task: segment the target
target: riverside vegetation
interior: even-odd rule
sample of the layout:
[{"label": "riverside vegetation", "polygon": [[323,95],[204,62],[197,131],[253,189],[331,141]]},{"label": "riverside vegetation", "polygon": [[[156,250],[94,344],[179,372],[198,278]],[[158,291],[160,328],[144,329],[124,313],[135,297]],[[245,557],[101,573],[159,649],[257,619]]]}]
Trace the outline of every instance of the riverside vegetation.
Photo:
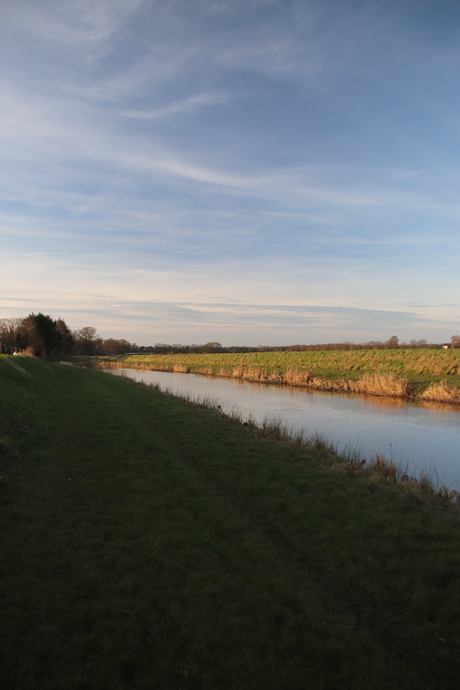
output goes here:
[{"label": "riverside vegetation", "polygon": [[460,403],[460,349],[448,350],[410,350],[317,351],[309,352],[274,352],[156,355],[124,355],[105,361],[106,366],[127,367],[236,378],[250,381],[303,387],[316,390],[402,397],[411,397],[440,402]]},{"label": "riverside vegetation", "polygon": [[353,457],[340,458],[325,440],[293,438],[281,425],[267,422],[261,427],[229,417],[207,403],[195,404],[106,373],[32,358],[0,358],[0,473],[2,637],[0,660],[3,687],[37,690],[72,689],[199,689],[373,690],[449,690],[457,688],[460,671],[460,518],[455,496],[433,493],[428,484],[410,482],[382,461],[382,473]]}]

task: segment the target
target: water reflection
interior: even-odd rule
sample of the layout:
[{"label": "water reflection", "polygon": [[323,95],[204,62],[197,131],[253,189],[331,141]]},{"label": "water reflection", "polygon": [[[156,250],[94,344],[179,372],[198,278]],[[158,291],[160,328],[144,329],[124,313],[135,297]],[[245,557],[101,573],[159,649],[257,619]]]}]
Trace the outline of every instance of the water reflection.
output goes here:
[{"label": "water reflection", "polygon": [[369,458],[378,453],[392,459],[408,468],[409,473],[416,475],[422,470],[434,475],[435,481],[460,490],[460,415],[457,409],[442,403],[408,402],[401,399],[310,391],[304,389],[265,385],[233,379],[224,379],[186,374],[127,369],[109,370],[116,375],[125,375],[137,381],[156,384],[177,394],[188,394],[194,396],[210,396],[226,411],[237,407],[241,413],[260,422],[264,417],[272,415],[282,418],[287,425],[305,430],[308,435],[318,433],[333,441],[339,449],[356,449]]}]

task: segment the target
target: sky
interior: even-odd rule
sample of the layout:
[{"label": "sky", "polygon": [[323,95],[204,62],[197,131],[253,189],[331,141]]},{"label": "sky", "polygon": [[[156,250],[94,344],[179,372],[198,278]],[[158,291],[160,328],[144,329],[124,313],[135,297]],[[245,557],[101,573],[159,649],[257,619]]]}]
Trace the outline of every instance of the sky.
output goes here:
[{"label": "sky", "polygon": [[51,0],[0,0],[0,319],[40,312],[64,319],[72,330],[93,325],[103,337],[123,338],[138,344],[219,342],[225,345],[284,345],[389,339],[447,342],[460,331],[460,2],[454,0]]}]

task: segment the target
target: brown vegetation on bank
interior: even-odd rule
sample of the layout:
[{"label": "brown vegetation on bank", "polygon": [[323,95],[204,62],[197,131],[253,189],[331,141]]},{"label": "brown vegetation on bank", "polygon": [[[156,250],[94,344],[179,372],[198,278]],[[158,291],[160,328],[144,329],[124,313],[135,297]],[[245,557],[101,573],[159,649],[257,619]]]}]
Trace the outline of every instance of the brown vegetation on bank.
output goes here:
[{"label": "brown vegetation on bank", "polygon": [[[372,395],[396,397],[408,397],[410,393],[408,378],[399,378],[392,372],[383,372],[367,374],[357,380],[343,379],[334,380],[312,375],[312,371],[302,371],[291,369],[284,373],[278,373],[252,367],[239,366],[232,369],[205,367],[192,369],[184,364],[177,363],[172,366],[156,365],[150,362],[146,364],[138,362],[129,365],[130,368],[178,373],[192,373],[202,375],[237,379],[252,382],[299,387],[320,391],[354,393],[364,395]],[[103,364],[116,368],[123,368],[127,366],[126,362],[112,361]]]},{"label": "brown vegetation on bank", "polygon": [[421,399],[430,401],[460,404],[460,389],[458,388],[448,386],[447,381],[443,381],[439,383],[433,382],[420,396]]}]

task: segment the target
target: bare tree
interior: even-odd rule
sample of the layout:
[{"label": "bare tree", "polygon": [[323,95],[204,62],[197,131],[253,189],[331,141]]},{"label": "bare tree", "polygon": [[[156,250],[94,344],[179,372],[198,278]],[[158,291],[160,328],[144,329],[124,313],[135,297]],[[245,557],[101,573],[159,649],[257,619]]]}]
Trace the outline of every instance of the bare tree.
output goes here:
[{"label": "bare tree", "polygon": [[11,354],[17,346],[16,337],[17,331],[23,320],[22,318],[2,318],[0,321],[0,354]]},{"label": "bare tree", "polygon": [[393,335],[384,344],[385,349],[398,349],[399,347],[399,340],[397,336]]},{"label": "bare tree", "polygon": [[87,326],[73,333],[73,335],[77,348],[82,354],[91,356],[95,354],[98,347],[101,345],[102,341],[101,337],[97,333],[96,328],[89,326]]}]

